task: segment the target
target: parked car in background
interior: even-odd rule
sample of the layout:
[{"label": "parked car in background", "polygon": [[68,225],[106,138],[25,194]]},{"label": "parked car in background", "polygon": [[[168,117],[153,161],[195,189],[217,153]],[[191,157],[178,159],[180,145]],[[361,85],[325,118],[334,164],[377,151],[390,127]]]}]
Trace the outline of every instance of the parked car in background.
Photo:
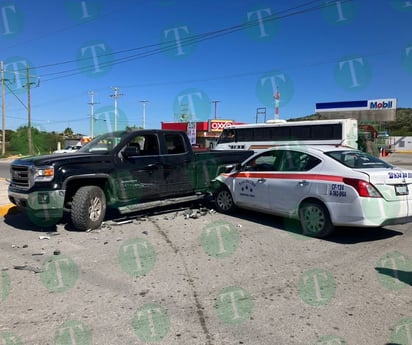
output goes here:
[{"label": "parked car in background", "polygon": [[217,211],[228,212],[237,206],[243,208],[281,216],[299,219],[304,234],[317,237],[324,237],[330,234],[336,226],[377,227],[386,225],[407,223],[412,221],[412,196],[410,192],[412,181],[412,170],[403,170],[365,152],[344,147],[326,145],[312,146],[279,146],[260,152],[217,177],[216,182],[215,200]]},{"label": "parked car in background", "polygon": [[82,146],[80,145],[70,145],[62,149],[53,151],[53,154],[66,153],[74,152],[79,150]]}]

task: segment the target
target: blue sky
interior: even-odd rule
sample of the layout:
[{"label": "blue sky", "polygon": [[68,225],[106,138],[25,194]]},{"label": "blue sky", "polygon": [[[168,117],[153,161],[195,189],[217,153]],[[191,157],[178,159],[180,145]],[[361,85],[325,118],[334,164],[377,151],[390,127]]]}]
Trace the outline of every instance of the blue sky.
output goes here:
[{"label": "blue sky", "polygon": [[[31,125],[45,131],[62,131],[68,127],[79,133],[91,135],[92,90],[94,106],[93,134],[135,125],[142,126],[145,112],[145,128],[160,128],[162,122],[173,122],[183,118],[200,121],[216,118],[255,123],[258,108],[266,108],[266,119],[274,119],[274,93],[277,87],[280,93],[279,116],[282,120],[314,114],[316,103],[370,99],[398,98],[398,107],[412,107],[412,1],[380,0],[327,1],[285,0],[211,0],[207,1],[193,0],[70,0],[0,1],[0,60],[4,62],[5,98],[5,128],[14,130],[28,122],[28,103],[27,84],[30,84]],[[258,118],[260,122],[265,119],[262,113]],[[117,116],[115,121],[115,103],[117,103]],[[25,66],[29,67],[29,81]]]}]

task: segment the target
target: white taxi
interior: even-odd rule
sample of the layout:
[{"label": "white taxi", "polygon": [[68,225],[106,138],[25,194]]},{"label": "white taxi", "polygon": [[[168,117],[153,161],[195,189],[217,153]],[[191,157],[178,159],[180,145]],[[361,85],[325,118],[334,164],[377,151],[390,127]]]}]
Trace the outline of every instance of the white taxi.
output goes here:
[{"label": "white taxi", "polygon": [[300,220],[303,234],[318,237],[324,237],[330,234],[336,226],[375,227],[412,222],[412,195],[409,191],[412,183],[412,170],[403,170],[364,152],[343,147],[324,145],[302,146],[279,146],[257,153],[230,171],[220,175],[215,179],[216,187],[214,197],[217,210],[224,213],[231,211],[234,207],[238,207]]}]

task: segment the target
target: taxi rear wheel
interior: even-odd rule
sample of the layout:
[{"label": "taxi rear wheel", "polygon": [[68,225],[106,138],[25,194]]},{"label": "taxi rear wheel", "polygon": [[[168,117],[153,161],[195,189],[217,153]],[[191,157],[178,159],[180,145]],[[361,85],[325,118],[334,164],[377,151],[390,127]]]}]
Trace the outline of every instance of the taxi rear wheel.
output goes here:
[{"label": "taxi rear wheel", "polygon": [[215,203],[217,210],[222,213],[228,213],[232,211],[235,207],[235,205],[231,194],[228,188],[226,187],[221,187],[214,195]]},{"label": "taxi rear wheel", "polygon": [[334,227],[330,219],[329,213],[326,207],[321,203],[317,201],[306,201],[302,203],[299,209],[299,217],[301,225],[303,231],[303,235],[316,237],[320,238],[325,237],[329,235],[334,231]]}]

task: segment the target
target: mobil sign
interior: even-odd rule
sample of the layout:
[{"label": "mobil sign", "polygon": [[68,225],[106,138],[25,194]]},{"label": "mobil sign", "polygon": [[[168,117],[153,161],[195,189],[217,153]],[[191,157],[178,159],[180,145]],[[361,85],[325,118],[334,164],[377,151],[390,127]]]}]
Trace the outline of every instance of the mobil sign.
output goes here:
[{"label": "mobil sign", "polygon": [[368,108],[371,110],[381,110],[392,109],[396,109],[397,105],[396,99],[381,99],[379,100],[368,100]]},{"label": "mobil sign", "polygon": [[223,129],[233,124],[234,124],[233,120],[209,120],[209,129],[208,127],[209,132],[219,132],[223,131]]}]

